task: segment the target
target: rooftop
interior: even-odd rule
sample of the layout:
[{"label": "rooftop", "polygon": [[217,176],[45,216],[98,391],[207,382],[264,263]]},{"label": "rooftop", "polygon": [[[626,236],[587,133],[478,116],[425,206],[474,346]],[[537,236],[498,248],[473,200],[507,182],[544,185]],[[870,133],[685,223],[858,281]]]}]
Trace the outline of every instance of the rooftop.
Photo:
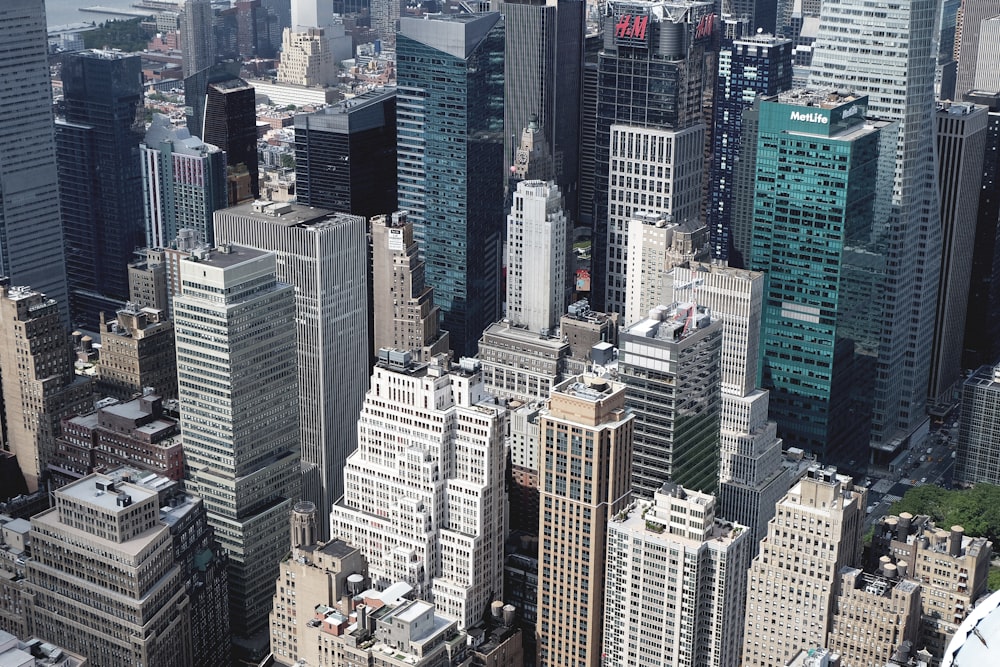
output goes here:
[{"label": "rooftop", "polygon": [[224,244],[215,249],[201,251],[197,250],[191,256],[184,258],[182,262],[195,262],[217,268],[229,268],[271,254],[270,252],[229,244]]},{"label": "rooftop", "polygon": [[671,342],[678,342],[694,334],[699,330],[708,326],[712,323],[711,311],[707,307],[699,306],[693,302],[684,302],[668,306],[662,305],[650,311],[648,318],[639,321],[625,328],[622,332],[623,336],[628,335]]},{"label": "rooftop", "polygon": [[830,109],[865,98],[866,96],[858,95],[851,91],[828,88],[796,88],[779,94],[777,99],[780,103],[798,106],[818,107],[824,109]]},{"label": "rooftop", "polygon": [[119,494],[123,493],[131,497],[131,504],[137,504],[157,496],[157,493],[142,486],[126,482],[116,482],[111,476],[96,473],[60,488],[56,493],[57,497],[63,496],[88,505],[96,506],[101,509],[118,513],[128,508],[119,502]]},{"label": "rooftop", "polygon": [[314,225],[325,221],[338,215],[332,211],[288,202],[272,202],[265,200],[256,200],[225,209],[223,213],[228,217],[246,217],[263,222],[290,227],[295,226]]}]

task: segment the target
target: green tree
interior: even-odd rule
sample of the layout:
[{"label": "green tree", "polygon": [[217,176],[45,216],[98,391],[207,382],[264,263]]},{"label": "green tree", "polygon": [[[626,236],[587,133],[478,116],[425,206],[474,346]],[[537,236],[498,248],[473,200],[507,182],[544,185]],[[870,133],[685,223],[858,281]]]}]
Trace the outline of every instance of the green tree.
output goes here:
[{"label": "green tree", "polygon": [[979,484],[970,489],[949,490],[933,485],[923,485],[911,488],[902,499],[893,505],[891,512],[897,515],[902,512],[908,512],[914,515],[928,515],[941,527],[948,528],[953,525],[961,525],[969,536],[985,536],[997,545],[1000,534],[1000,486],[988,484]]},{"label": "green tree", "polygon": [[289,153],[283,153],[280,157],[280,163],[282,168],[295,169],[296,164],[295,159],[293,155]]}]

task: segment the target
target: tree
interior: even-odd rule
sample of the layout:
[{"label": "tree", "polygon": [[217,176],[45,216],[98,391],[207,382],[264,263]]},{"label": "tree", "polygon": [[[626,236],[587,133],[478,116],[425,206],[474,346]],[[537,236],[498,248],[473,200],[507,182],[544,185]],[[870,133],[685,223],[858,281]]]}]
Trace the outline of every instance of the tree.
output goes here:
[{"label": "tree", "polygon": [[970,489],[954,490],[950,491],[934,485],[923,485],[911,488],[900,501],[893,505],[891,512],[897,515],[902,512],[908,512],[914,515],[928,515],[940,526],[947,528],[953,525],[961,525],[968,536],[985,536],[997,545],[1000,534],[1000,486],[988,484],[978,484]]},{"label": "tree", "polygon": [[280,163],[282,168],[295,169],[295,159],[293,155],[289,153],[282,153],[280,156]]}]

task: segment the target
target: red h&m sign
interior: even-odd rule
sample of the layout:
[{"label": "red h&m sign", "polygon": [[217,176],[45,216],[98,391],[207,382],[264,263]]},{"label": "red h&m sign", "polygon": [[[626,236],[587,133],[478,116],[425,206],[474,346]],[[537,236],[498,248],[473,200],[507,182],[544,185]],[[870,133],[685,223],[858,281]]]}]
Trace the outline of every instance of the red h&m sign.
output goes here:
[{"label": "red h&m sign", "polygon": [[648,24],[648,15],[631,15],[627,14],[619,16],[615,28],[615,34],[616,38],[630,38],[644,41]]},{"label": "red h&m sign", "polygon": [[694,37],[695,39],[699,39],[711,36],[713,32],[715,15],[714,14],[707,14],[700,19],[696,27]]}]

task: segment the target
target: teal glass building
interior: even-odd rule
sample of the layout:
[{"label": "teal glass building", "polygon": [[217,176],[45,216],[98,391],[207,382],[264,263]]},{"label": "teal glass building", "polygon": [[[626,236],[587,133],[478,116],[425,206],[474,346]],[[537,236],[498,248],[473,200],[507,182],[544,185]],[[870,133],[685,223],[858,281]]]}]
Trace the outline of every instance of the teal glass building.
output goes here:
[{"label": "teal glass building", "polygon": [[426,278],[442,311],[442,328],[449,332],[455,356],[474,356],[484,328],[500,318],[500,275],[502,231],[505,223],[503,206],[504,24],[499,12],[401,19],[397,40],[397,166],[399,208],[408,211],[426,264]]},{"label": "teal glass building", "polygon": [[864,465],[871,426],[874,377],[882,337],[879,314],[885,282],[886,252],[890,241],[889,222],[895,137],[885,130],[895,124],[867,121],[867,98],[829,91],[797,90],[764,100],[759,105],[753,219],[750,258],[751,269],[768,272],[762,329],[762,386],[771,391],[771,413],[787,446],[811,450],[824,462],[847,466]]}]

